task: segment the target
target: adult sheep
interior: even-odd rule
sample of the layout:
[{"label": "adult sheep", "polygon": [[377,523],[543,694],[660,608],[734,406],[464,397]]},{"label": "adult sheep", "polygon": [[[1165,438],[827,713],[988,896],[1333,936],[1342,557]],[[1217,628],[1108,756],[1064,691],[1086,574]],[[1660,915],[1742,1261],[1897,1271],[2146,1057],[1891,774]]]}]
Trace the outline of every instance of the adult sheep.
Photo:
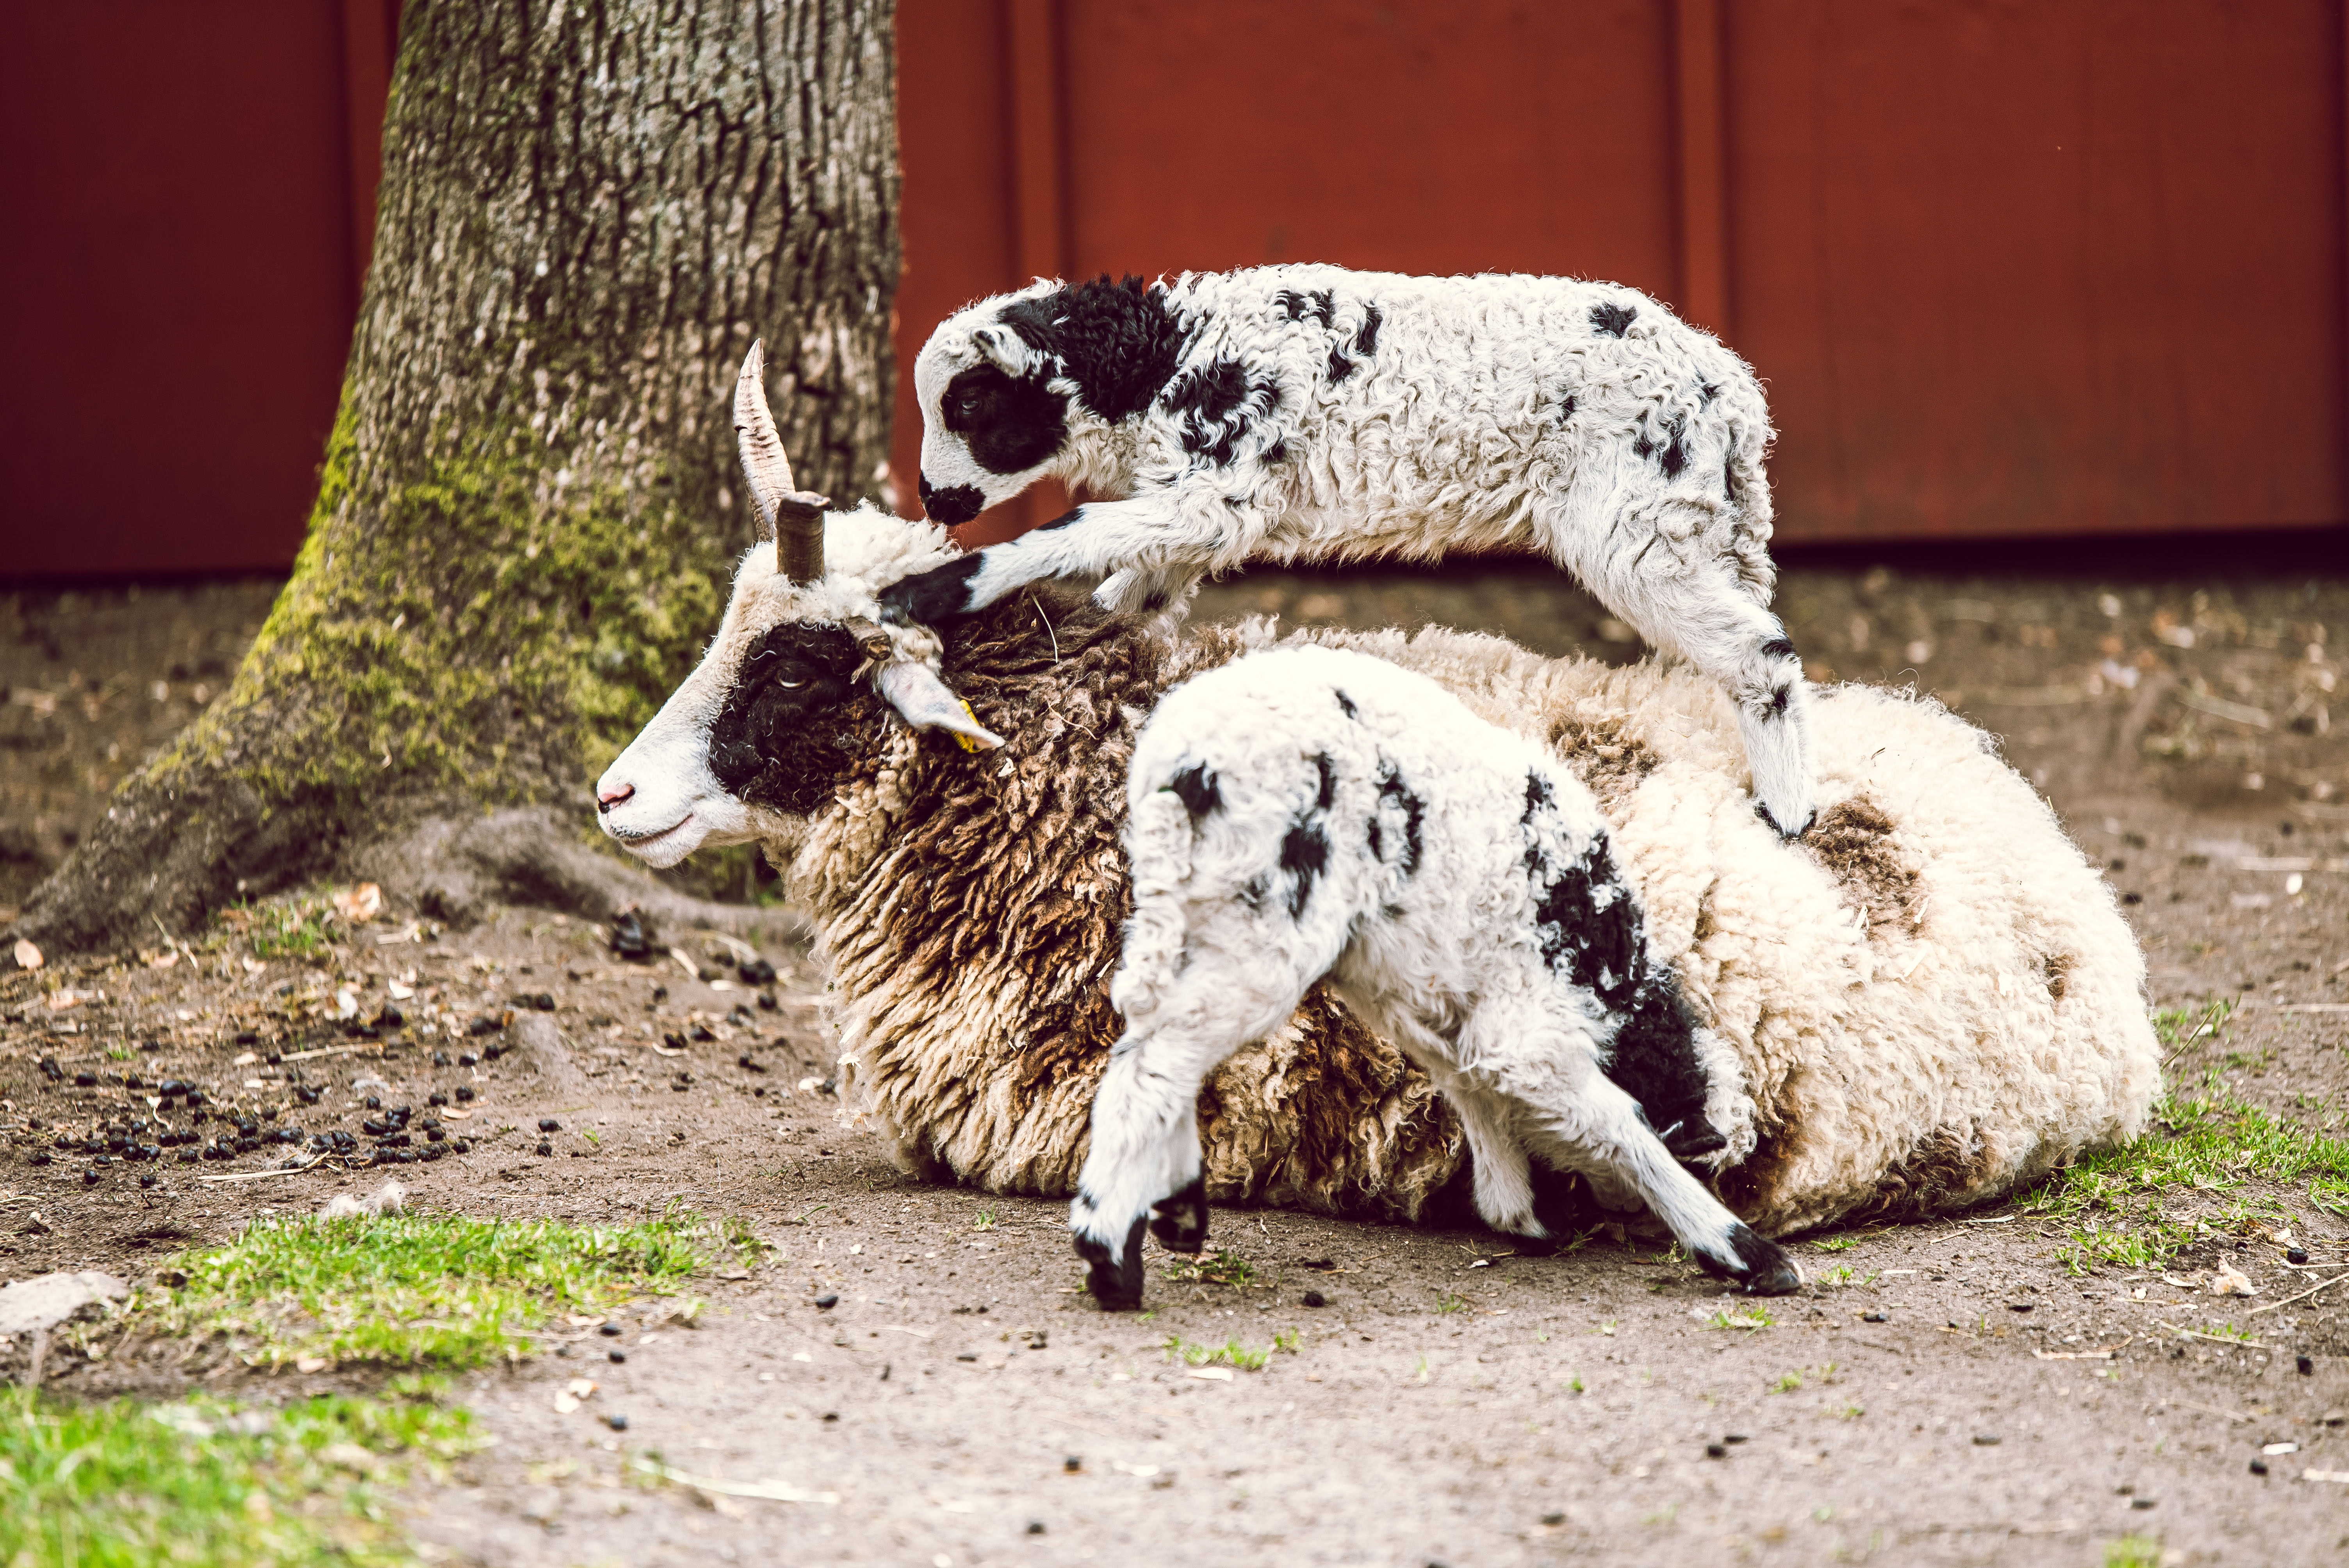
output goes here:
[{"label": "adult sheep", "polygon": [[1293,263],[1183,276],[1163,284],[1045,282],[968,305],[934,330],[914,368],[925,423],[919,489],[932,519],[954,525],[1049,475],[1097,496],[1050,524],[905,579],[882,596],[892,614],[931,625],[1046,577],[1107,573],[1097,597],[1111,609],[1180,603],[1200,574],[1251,560],[1433,559],[1453,551],[1529,546],[1547,554],[1655,645],[1683,654],[1733,696],[1759,807],[1788,836],[1806,831],[1814,812],[1802,666],[1770,603],[1772,508],[1763,459],[1772,431],[1758,380],[1739,356],[1644,294],[1616,284],[1526,274],[1432,278]]},{"label": "adult sheep", "polygon": [[[790,490],[750,365],[739,413],[753,496],[772,534],[745,553],[722,626],[704,660],[596,786],[605,830],[653,864],[672,865],[701,843],[763,841],[816,923],[842,1037],[843,1094],[890,1139],[904,1163],[996,1191],[1065,1196],[1075,1189],[1094,1087],[1121,1026],[1106,992],[1132,900],[1123,848],[1125,782],[1139,727],[1168,687],[1278,640],[1265,624],[1189,631],[1036,590],[929,635],[875,624],[880,591],[956,554],[941,530],[866,510],[829,513]],[[1703,1058],[1712,1185],[1745,1222],[1767,1236],[1858,1215],[1937,1212],[1993,1199],[2089,1148],[2135,1135],[2158,1083],[2139,954],[2102,880],[1982,734],[1930,702],[1857,686],[1821,692],[1816,710],[1822,817],[1807,840],[1782,842],[1745,802],[1734,720],[1716,688],[1692,671],[1544,659],[1498,639],[1433,630],[1288,638],[1347,645],[1433,676],[1479,717],[1543,744],[1590,789],[1608,824],[1617,866],[1644,908],[1647,949],[1723,1048]],[[1198,1097],[1206,1196],[1413,1218],[1462,1170],[1464,1139],[1428,1080],[1318,987],[1285,1025],[1223,1063]]]}]

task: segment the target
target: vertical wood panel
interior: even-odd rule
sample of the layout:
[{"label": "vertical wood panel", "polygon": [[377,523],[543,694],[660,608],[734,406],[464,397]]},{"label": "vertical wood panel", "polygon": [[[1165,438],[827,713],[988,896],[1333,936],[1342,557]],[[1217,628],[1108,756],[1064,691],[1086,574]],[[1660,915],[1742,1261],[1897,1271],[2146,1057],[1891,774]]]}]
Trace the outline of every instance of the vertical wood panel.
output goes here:
[{"label": "vertical wood panel", "polygon": [[1780,435],[1772,462],[1784,539],[1916,538],[2115,532],[2329,523],[2344,517],[2343,48],[2337,0],[2268,0],[2248,6],[2181,0],[1986,0],[1961,7],[1911,0],[1746,0],[1726,11],[1739,348],[1768,376]]},{"label": "vertical wood panel", "polygon": [[1726,338],[1732,331],[1730,260],[1727,250],[1726,128],[1723,103],[1725,85],[1719,0],[1672,0],[1680,279],[1679,304],[1684,316]]}]

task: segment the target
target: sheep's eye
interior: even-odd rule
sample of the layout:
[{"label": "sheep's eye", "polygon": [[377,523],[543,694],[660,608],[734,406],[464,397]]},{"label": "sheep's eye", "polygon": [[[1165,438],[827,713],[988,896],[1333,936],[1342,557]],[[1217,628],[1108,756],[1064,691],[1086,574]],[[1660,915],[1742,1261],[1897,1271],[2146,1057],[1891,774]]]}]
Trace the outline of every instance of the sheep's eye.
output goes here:
[{"label": "sheep's eye", "polygon": [[789,680],[778,678],[774,684],[785,689],[796,689],[803,686],[806,683],[801,680]]}]

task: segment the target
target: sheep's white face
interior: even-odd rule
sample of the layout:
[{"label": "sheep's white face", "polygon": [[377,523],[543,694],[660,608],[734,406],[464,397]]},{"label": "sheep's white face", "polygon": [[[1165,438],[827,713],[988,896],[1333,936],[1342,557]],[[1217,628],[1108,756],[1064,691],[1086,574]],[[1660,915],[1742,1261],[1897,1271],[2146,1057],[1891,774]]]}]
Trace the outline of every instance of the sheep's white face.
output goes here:
[{"label": "sheep's white face", "polygon": [[725,845],[772,835],[787,825],[772,809],[752,805],[721,782],[712,764],[712,733],[740,685],[746,655],[783,620],[790,607],[789,583],[778,573],[773,544],[756,545],[743,560],[721,627],[706,656],[596,783],[599,822],[606,835],[656,868],[671,868],[703,844]]},{"label": "sheep's white face", "polygon": [[[915,727],[945,727],[983,747],[999,744],[940,682],[934,668],[939,644],[926,629],[877,626],[877,591],[910,573],[936,566],[957,554],[941,529],[864,508],[825,519],[823,579],[796,584],[780,572],[775,543],[755,544],[742,559],[721,626],[701,662],[596,783],[598,821],[608,836],[656,868],[672,867],[701,845],[791,839],[807,818],[831,801],[843,771],[880,733],[890,707]],[[851,622],[863,623],[865,639],[852,634]]]},{"label": "sheep's white face", "polygon": [[1018,495],[1053,469],[1067,449],[1070,434],[1070,391],[1056,357],[1030,346],[1019,332],[1000,319],[1005,298],[968,307],[936,328],[917,358],[914,380],[924,419],[919,491],[929,520],[949,526],[968,521],[988,507]]}]

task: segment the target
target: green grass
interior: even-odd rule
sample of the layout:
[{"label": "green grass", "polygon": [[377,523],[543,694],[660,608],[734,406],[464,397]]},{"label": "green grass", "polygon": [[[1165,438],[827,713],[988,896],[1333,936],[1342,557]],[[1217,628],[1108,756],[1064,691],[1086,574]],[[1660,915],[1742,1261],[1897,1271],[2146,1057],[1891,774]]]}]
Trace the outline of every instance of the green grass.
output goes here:
[{"label": "green grass", "polygon": [[[2075,1275],[2106,1264],[2130,1269],[2159,1269],[2192,1241],[2282,1218],[2282,1207],[2270,1199],[2238,1198],[2216,1214],[2172,1212],[2178,1196],[2233,1191],[2247,1180],[2290,1181],[2308,1178],[2310,1202],[2316,1206],[2349,1211],[2349,1140],[2281,1119],[2233,1092],[2213,1067],[2190,1084],[2173,1086],[2157,1105],[2147,1134],[2128,1148],[2095,1152],[2057,1174],[2019,1203],[2021,1210],[2069,1228],[2068,1243],[2058,1253]],[[2198,1010],[2170,1009],[2155,1015],[2157,1033],[2169,1059],[2219,1037],[2232,1006],[2223,1000]]]},{"label": "green grass", "polygon": [[[1236,1337],[1221,1346],[1206,1346],[1185,1342],[1171,1335],[1162,1346],[1167,1360],[1181,1360],[1190,1367],[1204,1367],[1218,1363],[1250,1371],[1261,1370],[1269,1362],[1273,1349],[1257,1350],[1245,1346]],[[1275,1349],[1292,1349],[1276,1340]]]},{"label": "green grass", "polygon": [[1781,1376],[1770,1385],[1768,1392],[1774,1394],[1784,1394],[1798,1391],[1805,1387],[1805,1379],[1801,1371],[1791,1371]]},{"label": "green grass", "polygon": [[382,1500],[417,1469],[443,1474],[447,1461],[478,1446],[466,1411],[441,1407],[422,1387],[413,1385],[387,1400],[328,1397],[260,1410],[201,1397],[161,1408],[128,1402],[75,1406],[17,1389],[0,1390],[0,1562],[45,1568],[122,1568],[165,1563],[216,1568],[332,1562],[366,1564],[413,1562],[387,1523]]},{"label": "green grass", "polygon": [[2150,1538],[2132,1535],[2112,1542],[2106,1546],[2104,1559],[2105,1568],[2159,1568],[2163,1553],[2161,1543]]},{"label": "green grass", "polygon": [[1844,1251],[1857,1245],[1859,1238],[1855,1235],[1840,1235],[1827,1238],[1813,1240],[1810,1244],[1816,1250],[1831,1253]]},{"label": "green grass", "polygon": [[262,1220],[223,1247],[179,1254],[158,1273],[184,1284],[142,1289],[125,1310],[154,1332],[222,1334],[254,1365],[316,1356],[329,1360],[468,1367],[525,1353],[543,1322],[557,1314],[599,1315],[636,1295],[670,1295],[735,1242],[698,1217],[674,1212],[657,1221],[623,1227],[582,1227],[554,1222],[498,1222],[444,1216]]},{"label": "green grass", "polygon": [[1755,1303],[1734,1311],[1725,1309],[1716,1311],[1708,1321],[1707,1326],[1726,1329],[1732,1328],[1756,1331],[1775,1326],[1775,1320],[1764,1306]]},{"label": "green grass", "polygon": [[1464,1298],[1454,1293],[1445,1293],[1437,1300],[1436,1308],[1439,1314],[1454,1314],[1468,1310],[1469,1305]]},{"label": "green grass", "polygon": [[1171,1282],[1212,1284],[1235,1288],[1267,1288],[1250,1264],[1239,1255],[1227,1250],[1220,1250],[1210,1256],[1174,1256],[1164,1269],[1164,1277]]},{"label": "green grass", "polygon": [[255,958],[307,958],[334,947],[338,933],[328,898],[322,893],[296,893],[255,903],[241,903],[222,911],[219,918],[225,930],[244,935]]}]

